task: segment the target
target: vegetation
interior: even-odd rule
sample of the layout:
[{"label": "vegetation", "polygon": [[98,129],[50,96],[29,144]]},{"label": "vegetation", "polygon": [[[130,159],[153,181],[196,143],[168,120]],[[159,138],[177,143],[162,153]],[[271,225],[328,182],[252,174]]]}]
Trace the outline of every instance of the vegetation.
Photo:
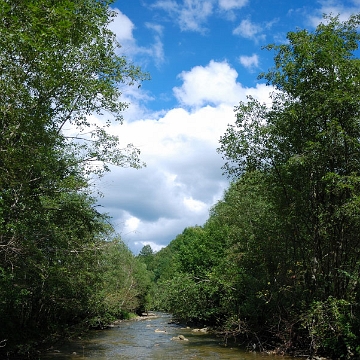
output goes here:
[{"label": "vegetation", "polygon": [[360,263],[360,135],[359,112],[360,106],[359,87],[360,61],[355,55],[360,39],[358,31],[360,16],[356,15],[341,23],[338,17],[326,17],[314,32],[301,30],[287,34],[288,43],[278,46],[270,45],[266,48],[275,52],[275,68],[259,76],[275,87],[270,107],[250,97],[246,103],[241,103],[235,108],[236,121],[221,138],[219,151],[226,161],[224,168],[233,181],[224,198],[215,205],[205,226],[185,229],[169,246],[153,256],[152,267],[157,283],[159,304],[182,320],[210,324],[219,328],[227,336],[234,336],[259,350],[267,349],[290,354],[326,355],[335,358],[360,357],[359,267]]},{"label": "vegetation", "polygon": [[[121,112],[127,105],[120,101],[121,87],[145,80],[147,75],[116,53],[118,45],[108,27],[113,15],[106,0],[44,0],[38,1],[0,0],[0,70],[0,320],[0,356],[28,355],[44,342],[67,336],[88,327],[101,328],[116,318],[153,309],[170,311],[180,320],[214,326],[227,337],[234,337],[258,350],[266,349],[289,354],[325,355],[340,358],[360,357],[359,271],[360,267],[360,97],[359,93],[360,63],[354,52],[358,51],[360,16],[352,16],[348,21],[340,22],[338,17],[329,17],[312,32],[302,30],[288,33],[288,44],[266,48],[275,52],[275,68],[259,76],[275,88],[270,107],[251,98],[235,107],[236,121],[221,138],[219,151],[226,161],[224,169],[233,181],[221,200],[212,209],[205,225],[187,228],[165,248],[155,254],[147,244],[135,258],[109,224],[107,216],[99,213],[91,184],[94,176],[102,176],[110,164],[140,168],[139,152],[131,144],[122,149],[118,148],[118,139],[106,132],[112,121],[122,121]],[[94,113],[100,120],[92,122]]]},{"label": "vegetation", "polygon": [[[111,121],[122,121],[121,112],[127,105],[120,101],[120,86],[131,85],[148,77],[116,52],[117,46],[114,35],[107,29],[113,15],[108,6],[110,1],[69,0],[53,1],[0,0],[0,87],[0,316],[1,320],[0,339],[0,357],[18,353],[27,354],[42,341],[71,333],[75,326],[101,326],[112,318],[141,308],[148,281],[143,265],[139,263],[112,230],[105,215],[101,215],[96,209],[96,199],[92,196],[91,179],[108,171],[108,164],[140,168],[139,151],[130,145],[120,150],[117,138],[106,133]],[[90,120],[94,114],[103,120],[92,123]]]}]

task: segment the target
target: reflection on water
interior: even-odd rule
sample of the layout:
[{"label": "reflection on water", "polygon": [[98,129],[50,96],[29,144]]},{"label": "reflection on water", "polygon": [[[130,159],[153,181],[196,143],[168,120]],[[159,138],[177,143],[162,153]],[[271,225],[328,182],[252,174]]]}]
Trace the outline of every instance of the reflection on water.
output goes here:
[{"label": "reflection on water", "polygon": [[[166,314],[157,314],[157,317],[151,317],[138,321],[125,321],[120,323],[118,327],[112,328],[107,330],[91,332],[89,337],[85,340],[79,340],[58,348],[41,357],[42,360],[47,360],[51,359],[60,360],[92,359],[97,360],[120,359],[167,359],[219,359],[260,360],[263,356],[261,354],[246,352],[235,347],[224,347],[221,342],[221,339],[202,333],[192,331],[171,323],[171,316]],[[189,341],[179,340],[170,340],[182,334]],[[277,357],[266,355],[264,357],[268,360],[280,359]]]}]

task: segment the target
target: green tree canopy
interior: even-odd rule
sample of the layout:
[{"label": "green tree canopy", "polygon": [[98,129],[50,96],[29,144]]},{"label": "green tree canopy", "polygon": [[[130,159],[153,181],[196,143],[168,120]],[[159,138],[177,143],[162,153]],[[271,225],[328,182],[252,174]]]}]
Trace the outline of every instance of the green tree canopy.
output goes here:
[{"label": "green tree canopy", "polygon": [[[276,279],[273,290],[277,292],[290,286],[289,281],[281,283],[280,279],[286,279],[286,274],[296,280],[293,286],[298,290],[284,292],[283,301],[290,295],[292,305],[309,312],[319,308],[328,312],[329,320],[344,305],[343,301],[358,304],[358,277],[360,262],[360,205],[360,130],[359,121],[360,95],[358,89],[360,77],[360,62],[356,54],[360,39],[358,31],[360,16],[355,14],[342,23],[338,17],[325,17],[323,22],[312,32],[304,30],[289,33],[287,37],[288,43],[281,45],[268,45],[266,49],[275,51],[275,67],[268,72],[259,76],[274,87],[271,107],[260,103],[252,98],[236,107],[236,123],[228,128],[221,140],[219,150],[227,161],[223,169],[231,176],[238,177],[255,172],[260,172],[267,189],[266,202],[271,206],[275,222],[281,231],[267,232],[266,237],[256,239],[272,246],[273,251],[263,257],[271,278]],[[324,331],[322,341],[314,342],[313,348],[333,349],[333,356],[346,353],[346,347],[355,349],[351,340],[355,335],[346,331],[337,337]],[[311,331],[323,331],[325,324],[315,324]],[[335,299],[333,304],[329,305],[328,298]],[[346,319],[350,327],[353,320]]]},{"label": "green tree canopy", "polygon": [[358,90],[360,75],[360,62],[357,56],[359,40],[360,15],[354,15],[342,23],[338,17],[327,17],[314,31],[300,30],[288,34],[286,44],[265,47],[275,52],[275,67],[259,77],[275,88],[271,95],[272,103],[267,105],[251,98],[235,107],[236,120],[221,138],[219,151],[226,161],[224,169],[233,181],[221,200],[211,209],[209,219],[203,226],[187,228],[155,256],[156,264],[166,263],[166,267],[158,266],[156,270],[157,294],[161,306],[182,320],[211,324],[221,327],[225,337],[234,336],[259,349],[270,349],[281,353],[319,355],[341,358],[359,356],[360,322],[359,293],[360,235],[360,94]]},{"label": "green tree canopy", "polygon": [[[108,128],[113,121],[122,122],[122,112],[128,105],[121,100],[122,89],[149,77],[118,53],[119,46],[108,26],[115,14],[109,7],[110,0],[28,0],[0,0],[0,236],[0,316],[3,320],[0,336],[0,341],[14,335],[5,343],[12,349],[39,337],[59,332],[91,315],[91,289],[99,280],[95,265],[109,231],[108,219],[96,210],[96,200],[91,196],[90,179],[95,174],[101,175],[110,165],[140,167],[139,151],[131,145],[119,144],[118,138],[109,133]],[[7,346],[0,351],[9,351]]]}]

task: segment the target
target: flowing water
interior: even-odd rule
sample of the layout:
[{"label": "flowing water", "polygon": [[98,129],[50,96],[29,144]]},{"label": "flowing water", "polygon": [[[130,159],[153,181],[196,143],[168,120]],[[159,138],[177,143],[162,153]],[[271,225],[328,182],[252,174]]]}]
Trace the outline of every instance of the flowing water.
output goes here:
[{"label": "flowing water", "polygon": [[[68,344],[51,349],[48,353],[41,357],[42,360],[65,360],[88,359],[96,360],[129,359],[167,360],[176,359],[227,359],[250,360],[278,360],[283,358],[251,352],[239,349],[235,344],[224,346],[222,339],[205,333],[194,332],[189,328],[184,328],[171,322],[171,316],[167,314],[156,314],[156,316],[150,316],[142,320],[134,321],[124,321],[112,328],[106,330],[92,331],[88,337]],[[188,340],[173,340],[180,335],[184,336]]]}]

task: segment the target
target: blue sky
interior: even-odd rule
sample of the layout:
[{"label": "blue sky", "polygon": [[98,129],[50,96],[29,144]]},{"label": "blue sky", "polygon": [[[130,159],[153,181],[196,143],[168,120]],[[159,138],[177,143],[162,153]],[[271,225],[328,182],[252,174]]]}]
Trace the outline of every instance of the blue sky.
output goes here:
[{"label": "blue sky", "polygon": [[119,136],[122,146],[132,143],[141,150],[141,159],[147,163],[147,167],[140,170],[115,168],[96,184],[105,196],[98,201],[110,216],[115,227],[132,251],[136,253],[145,245],[150,244],[155,251],[165,246],[188,226],[201,225],[207,220],[210,207],[223,195],[229,181],[222,173],[223,160],[216,150],[220,137],[234,120],[233,107],[250,95],[268,103],[268,95],[272,89],[256,79],[258,74],[271,68],[274,54],[260,48],[270,43],[280,44],[286,42],[286,33],[302,27],[312,31],[321,20],[323,13],[339,14],[345,20],[350,14],[360,12],[360,0],[339,1],[335,0],[312,1],[290,0],[265,1],[261,0],[116,0],[112,6],[117,15],[110,27],[121,45],[120,53],[149,73],[152,79],[143,83],[141,89],[124,87],[122,100],[130,103],[130,107],[124,114],[124,125],[112,127],[111,131]]}]

